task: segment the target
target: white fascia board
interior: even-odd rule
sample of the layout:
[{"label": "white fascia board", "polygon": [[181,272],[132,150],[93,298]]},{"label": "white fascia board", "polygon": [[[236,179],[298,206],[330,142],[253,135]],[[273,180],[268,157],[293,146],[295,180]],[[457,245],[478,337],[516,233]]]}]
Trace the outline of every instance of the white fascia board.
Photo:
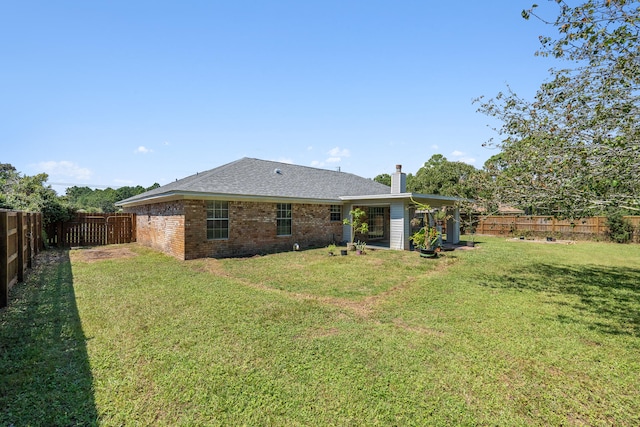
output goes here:
[{"label": "white fascia board", "polygon": [[456,202],[466,200],[461,198],[445,196],[416,193],[398,193],[396,194],[379,194],[373,195],[351,196],[345,196],[339,197],[345,201],[358,201],[381,200],[386,200],[390,201],[395,200],[400,200],[404,199],[409,201],[412,199],[422,201],[422,200],[427,201],[431,204],[445,205],[448,202]]},{"label": "white fascia board", "polygon": [[309,199],[278,196],[265,196],[219,193],[185,192],[180,191],[178,192],[172,192],[164,193],[125,203],[116,203],[117,206],[128,207],[133,207],[142,205],[188,199],[191,200],[214,200],[237,201],[248,201],[270,203],[275,203],[284,201],[292,203],[307,204],[342,204],[342,200],[336,199]]},{"label": "white fascia board", "polygon": [[463,201],[466,199],[462,198],[449,196],[445,196],[429,194],[413,193],[412,196],[415,199],[425,199],[438,201],[445,202],[456,202]]},{"label": "white fascia board", "polygon": [[355,201],[378,200],[387,200],[410,199],[411,193],[399,193],[395,194],[381,194],[369,195],[347,196],[341,196],[340,199],[344,201]]}]

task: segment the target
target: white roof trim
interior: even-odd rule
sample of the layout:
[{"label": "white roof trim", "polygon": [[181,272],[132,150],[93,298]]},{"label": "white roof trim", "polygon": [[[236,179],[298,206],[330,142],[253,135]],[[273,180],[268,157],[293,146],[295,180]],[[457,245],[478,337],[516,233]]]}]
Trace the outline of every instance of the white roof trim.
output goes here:
[{"label": "white roof trim", "polygon": [[330,199],[308,199],[279,196],[257,196],[222,193],[210,193],[173,191],[126,203],[116,203],[117,206],[128,207],[133,207],[143,205],[188,199],[193,200],[214,200],[237,201],[244,201],[267,202],[272,203],[286,201],[298,203],[313,204],[341,204],[342,200]]},{"label": "white roof trim", "polygon": [[385,199],[389,200],[406,199],[424,199],[441,202],[455,202],[465,200],[461,198],[445,196],[414,193],[395,193],[391,194],[362,195],[356,196],[341,196],[340,199],[346,201],[369,200],[380,200]]},{"label": "white roof trim", "polygon": [[460,198],[444,196],[413,193],[396,193],[352,196],[341,196],[339,200],[333,199],[310,199],[274,196],[258,196],[223,193],[211,193],[176,191],[171,191],[142,199],[126,203],[116,203],[117,206],[128,207],[133,207],[142,205],[188,199],[199,200],[216,200],[239,201],[272,202],[287,201],[298,203],[315,204],[339,204],[342,202],[350,202],[359,201],[363,202],[370,201],[380,202],[384,201],[403,200],[409,201],[413,198],[415,200],[425,201],[430,204],[441,206],[449,202],[454,202],[464,200]]}]

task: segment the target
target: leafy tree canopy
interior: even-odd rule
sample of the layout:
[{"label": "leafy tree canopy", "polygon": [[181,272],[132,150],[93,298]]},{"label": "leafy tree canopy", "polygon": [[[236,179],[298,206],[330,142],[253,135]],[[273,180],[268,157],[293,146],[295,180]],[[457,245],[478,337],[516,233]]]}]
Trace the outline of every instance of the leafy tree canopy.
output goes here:
[{"label": "leafy tree canopy", "polygon": [[391,175],[386,173],[382,174],[380,174],[373,178],[373,180],[379,183],[389,186],[391,186]]},{"label": "leafy tree canopy", "polygon": [[435,154],[419,169],[415,175],[407,179],[407,189],[411,192],[457,197],[471,198],[475,198],[477,194],[476,187],[470,183],[471,177],[479,172],[476,168],[468,164],[461,162],[454,162],[448,161],[442,154]]},{"label": "leafy tree canopy", "polygon": [[43,173],[32,176],[21,175],[13,165],[6,163],[0,163],[0,208],[38,212],[43,213],[43,220],[44,224],[69,220],[76,210],[82,210],[90,212],[113,212],[118,211],[114,203],[160,186],[156,183],[147,188],[141,186],[129,187],[123,187],[116,189],[109,188],[102,190],[75,186],[68,188],[64,197],[59,197],[49,184],[47,186],[48,175]]},{"label": "leafy tree canopy", "polygon": [[41,212],[43,215],[43,221],[45,224],[58,221],[63,221],[70,218],[72,211],[68,205],[58,197],[55,191],[46,182],[48,179],[48,175],[43,173],[32,176],[21,175],[11,164],[0,164],[0,187],[1,191],[0,202],[0,207],[7,209],[21,210],[32,212]]},{"label": "leafy tree canopy", "polygon": [[159,187],[159,183],[155,183],[151,186],[146,188],[139,185],[134,187],[126,186],[115,189],[110,188],[102,189],[94,189],[87,187],[82,187],[74,186],[66,189],[66,198],[70,204],[79,210],[90,212],[115,212],[119,209],[115,205],[116,202],[142,193]]},{"label": "leafy tree canopy", "polygon": [[556,37],[546,36],[540,38],[542,45],[538,54],[566,61],[569,67],[550,70],[550,78],[541,84],[533,100],[525,100],[510,89],[487,101],[480,100],[479,111],[499,119],[503,123],[497,130],[501,138],[498,142],[490,141],[486,144],[501,149],[500,160],[489,165],[495,177],[496,193],[503,202],[523,207],[532,207],[540,213],[569,217],[578,217],[601,213],[611,206],[633,209],[640,209],[640,2],[624,0],[589,0],[577,6],[571,6],[563,0],[551,0],[558,6],[558,17],[550,21],[538,14],[536,5],[521,13],[525,19],[536,18],[556,28]]}]

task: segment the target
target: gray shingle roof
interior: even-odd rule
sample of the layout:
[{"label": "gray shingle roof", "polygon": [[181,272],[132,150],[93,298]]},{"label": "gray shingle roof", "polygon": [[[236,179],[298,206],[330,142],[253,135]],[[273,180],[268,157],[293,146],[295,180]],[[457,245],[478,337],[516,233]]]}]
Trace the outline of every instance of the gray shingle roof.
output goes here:
[{"label": "gray shingle roof", "polygon": [[136,196],[120,201],[118,205],[140,202],[146,199],[184,193],[199,193],[203,196],[225,194],[229,195],[303,199],[338,200],[342,196],[379,195],[390,194],[390,187],[353,174],[251,158],[243,158],[204,172],[198,173]]}]

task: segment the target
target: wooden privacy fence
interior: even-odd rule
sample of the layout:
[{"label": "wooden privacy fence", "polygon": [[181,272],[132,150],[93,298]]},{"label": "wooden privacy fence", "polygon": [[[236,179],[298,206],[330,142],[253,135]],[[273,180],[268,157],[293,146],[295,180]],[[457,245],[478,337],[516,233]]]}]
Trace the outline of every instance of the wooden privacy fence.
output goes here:
[{"label": "wooden privacy fence", "polygon": [[[606,217],[593,217],[576,220],[560,220],[547,216],[531,216],[501,215],[499,216],[490,216],[480,220],[476,231],[478,234],[499,235],[516,234],[524,232],[530,232],[538,234],[559,235],[569,235],[581,238],[606,237],[608,230]],[[634,230],[633,242],[640,243],[640,216],[625,216],[624,218],[634,225]]]},{"label": "wooden privacy fence", "polygon": [[49,224],[46,229],[47,239],[48,245],[61,247],[84,246],[93,246],[136,242],[136,225],[135,214],[131,213],[77,213],[72,220],[64,222],[60,222]]},{"label": "wooden privacy fence", "polygon": [[0,209],[0,308],[7,306],[9,292],[13,285],[24,280],[27,270],[32,267],[34,258],[42,247],[42,213],[32,213],[4,210]]}]

